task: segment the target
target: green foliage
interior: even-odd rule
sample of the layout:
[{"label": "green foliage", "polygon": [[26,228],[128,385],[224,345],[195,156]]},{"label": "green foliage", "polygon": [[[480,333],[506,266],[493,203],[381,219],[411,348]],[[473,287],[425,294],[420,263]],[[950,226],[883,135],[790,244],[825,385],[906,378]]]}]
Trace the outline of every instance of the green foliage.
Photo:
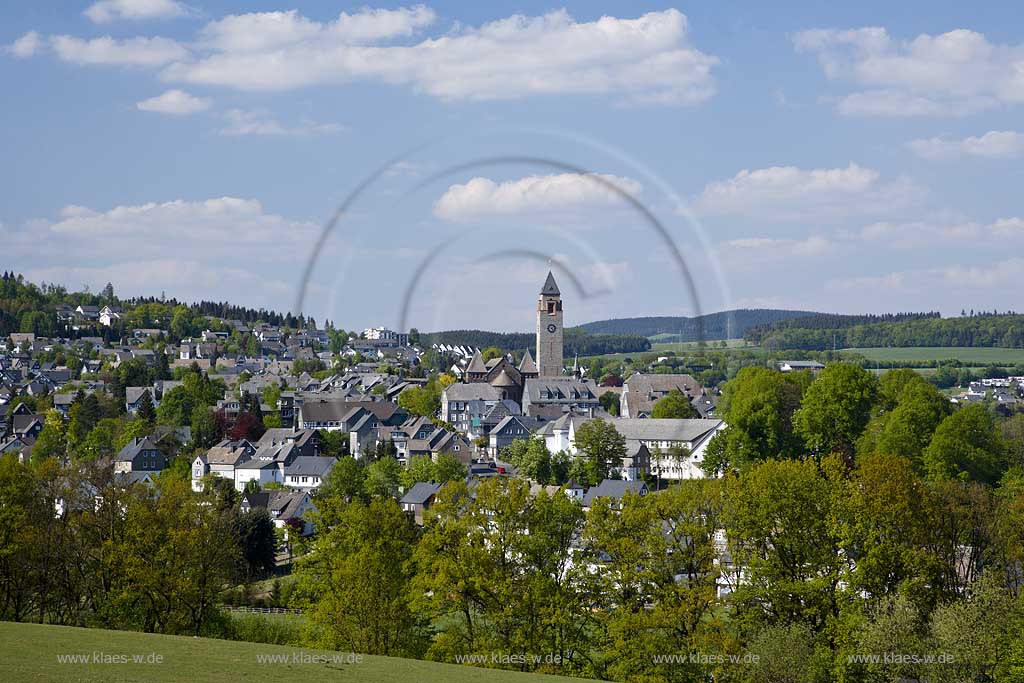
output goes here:
[{"label": "green foliage", "polygon": [[851,461],[855,445],[871,416],[871,411],[877,392],[877,381],[870,373],[859,367],[844,363],[834,363],[827,366],[810,385],[805,392],[800,409],[793,417],[794,430],[804,441],[808,450],[817,455],[822,456],[832,453],[839,453]]},{"label": "green foliage", "polygon": [[374,498],[367,503],[356,501],[321,515],[320,522],[325,528],[314,543],[313,551],[298,565],[300,592],[308,597],[308,615],[315,628],[315,642],[329,648],[394,656],[416,656],[422,652],[424,644],[423,626],[410,609],[411,559],[417,536],[416,527],[393,499]]},{"label": "green foliage", "polygon": [[705,461],[705,468],[710,472],[722,472],[731,469],[743,469],[751,465],[768,459],[798,457],[803,451],[800,438],[793,432],[792,417],[799,407],[803,392],[802,373],[783,373],[761,367],[748,367],[740,370],[734,379],[725,384],[719,404],[719,411],[727,427],[711,441]]},{"label": "green foliage", "polygon": [[574,444],[580,453],[575,457],[589,461],[593,469],[592,475],[596,474],[602,479],[612,477],[614,471],[622,467],[622,462],[627,453],[625,439],[611,423],[602,419],[594,419],[584,423],[576,430]]},{"label": "green foliage", "polygon": [[365,481],[364,485],[367,495],[377,497],[398,497],[399,488],[402,484],[404,471],[400,463],[394,457],[385,457],[377,460],[365,468]]},{"label": "green foliage", "polygon": [[412,387],[403,391],[398,395],[397,402],[400,407],[407,410],[409,414],[433,418],[437,415],[441,407],[441,386],[435,379],[420,387]]},{"label": "green foliage", "polygon": [[675,341],[695,342],[743,336],[748,329],[777,321],[816,315],[812,312],[771,309],[741,309],[691,317],[678,317],[674,316],[626,318],[598,321],[584,324],[579,327],[590,333],[623,334],[633,334],[649,337],[665,335]]},{"label": "green foliage", "polygon": [[977,403],[962,408],[943,420],[936,430],[922,456],[925,471],[932,479],[955,478],[995,484],[1006,469],[1006,449],[993,417],[987,408]]},{"label": "green foliage", "polygon": [[516,440],[502,451],[502,459],[513,464],[516,468],[519,476],[526,478],[543,485],[561,485],[567,482],[569,465],[569,456],[563,452],[554,455],[548,450],[542,436],[533,438]]},{"label": "green foliage", "polygon": [[608,391],[600,395],[599,399],[600,403],[604,410],[614,417],[618,417],[620,414],[620,406],[621,398],[620,394],[612,391]]},{"label": "green foliage", "polygon": [[64,420],[60,412],[52,408],[46,414],[44,425],[38,436],[36,441],[32,448],[32,458],[37,461],[50,458],[64,458],[67,453],[67,435]]},{"label": "green foliage", "polygon": [[233,520],[234,537],[238,546],[247,578],[251,579],[273,571],[275,564],[275,529],[273,521],[266,509],[255,509],[246,513],[238,513]]},{"label": "green foliage", "polygon": [[910,459],[919,471],[923,471],[922,455],[937,427],[952,411],[952,403],[932,385],[912,371],[897,370],[884,374],[881,383],[880,408],[884,411],[869,422],[857,445],[858,454],[875,453],[897,454]]},{"label": "green foliage", "polygon": [[749,581],[736,584],[734,601],[742,616],[758,618],[763,614],[773,623],[803,623],[816,631],[822,629],[831,617],[838,613],[838,596],[835,590],[843,563],[839,537],[834,526],[830,524],[831,504],[841,483],[837,471],[841,469],[835,461],[826,459],[821,470],[815,460],[766,461],[756,465],[741,477],[726,480],[724,527],[734,562],[748,569]]},{"label": "green foliage", "polygon": [[416,482],[429,482],[444,483],[452,481],[461,481],[465,479],[468,473],[467,468],[454,455],[447,453],[440,453],[435,460],[425,456],[411,458],[402,472],[400,478],[401,483],[406,489],[411,488]]},{"label": "green foliage", "polygon": [[139,400],[137,415],[139,419],[149,422],[152,422],[156,419],[157,415],[150,391],[145,391]]},{"label": "green foliage", "polygon": [[691,419],[700,417],[698,412],[692,405],[687,397],[677,389],[669,392],[669,394],[657,401],[654,405],[652,409],[651,417],[657,419]]},{"label": "green foliage", "polygon": [[196,366],[194,366],[182,375],[182,384],[163,394],[157,413],[157,419],[160,424],[173,426],[190,424],[196,407],[213,407],[223,397],[225,388],[222,382],[212,380]]},{"label": "green foliage", "polygon": [[144,437],[152,434],[154,428],[152,424],[146,421],[138,419],[134,419],[125,423],[122,429],[116,438],[114,445],[115,452],[119,452],[129,443],[134,439]]},{"label": "green foliage", "polygon": [[489,346],[481,351],[481,358],[485,363],[490,360],[502,357],[503,353],[500,348],[493,346]]},{"label": "green foliage", "polygon": [[455,482],[442,489],[414,555],[416,574],[412,584],[413,609],[422,619],[447,626],[431,640],[427,657],[452,662],[459,655],[498,652],[559,653],[561,665],[549,662],[525,662],[520,668],[529,671],[571,673],[583,670],[587,656],[588,625],[594,619],[590,612],[589,590],[576,590],[576,576],[586,580],[585,570],[568,562],[569,552],[583,518],[580,507],[562,495],[529,497],[529,484],[517,479],[494,478],[482,481],[469,498],[464,485]]}]

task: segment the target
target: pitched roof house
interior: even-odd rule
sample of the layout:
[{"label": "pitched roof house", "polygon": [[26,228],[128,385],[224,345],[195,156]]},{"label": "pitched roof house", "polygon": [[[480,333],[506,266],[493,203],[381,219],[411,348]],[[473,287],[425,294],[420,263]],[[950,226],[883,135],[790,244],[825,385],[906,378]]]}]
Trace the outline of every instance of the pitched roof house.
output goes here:
[{"label": "pitched roof house", "polygon": [[114,465],[114,474],[134,472],[159,472],[166,468],[168,464],[166,456],[149,436],[140,438],[134,438],[115,456]]},{"label": "pitched roof house", "polygon": [[635,373],[624,382],[620,405],[621,417],[632,418],[649,417],[655,403],[676,389],[692,401],[703,395],[703,387],[689,374],[651,374]]}]

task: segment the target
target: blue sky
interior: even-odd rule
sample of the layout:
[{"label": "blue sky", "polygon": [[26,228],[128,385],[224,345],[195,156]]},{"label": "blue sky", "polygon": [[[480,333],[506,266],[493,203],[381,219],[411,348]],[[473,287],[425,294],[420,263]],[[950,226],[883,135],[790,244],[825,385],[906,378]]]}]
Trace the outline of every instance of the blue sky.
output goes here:
[{"label": "blue sky", "polygon": [[[0,16],[0,77],[8,93],[0,139],[6,162],[0,166],[0,268],[19,270],[32,279],[100,289],[109,280],[118,292],[223,300],[293,311],[304,268],[322,226],[352,190],[388,160],[398,160],[360,194],[320,253],[302,307],[347,329],[375,324],[527,330],[549,258],[564,284],[567,325],[607,317],[690,314],[734,307],[767,306],[853,312],[1019,308],[1024,216],[1018,197],[1024,146],[1024,48],[1020,8],[1010,3],[820,3],[521,3],[507,10],[491,3],[382,4],[98,0],[6,3]],[[667,230],[667,242],[626,198],[633,197]],[[697,289],[691,293],[671,253],[678,247]]]}]

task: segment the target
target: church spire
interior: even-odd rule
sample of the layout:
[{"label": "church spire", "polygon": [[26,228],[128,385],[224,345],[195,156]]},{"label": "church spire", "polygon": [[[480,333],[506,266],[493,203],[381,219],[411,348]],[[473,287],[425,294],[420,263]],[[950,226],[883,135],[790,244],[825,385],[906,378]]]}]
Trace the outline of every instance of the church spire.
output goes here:
[{"label": "church spire", "polygon": [[558,296],[560,295],[560,291],[556,283],[551,271],[548,271],[547,277],[540,293],[541,295]]}]

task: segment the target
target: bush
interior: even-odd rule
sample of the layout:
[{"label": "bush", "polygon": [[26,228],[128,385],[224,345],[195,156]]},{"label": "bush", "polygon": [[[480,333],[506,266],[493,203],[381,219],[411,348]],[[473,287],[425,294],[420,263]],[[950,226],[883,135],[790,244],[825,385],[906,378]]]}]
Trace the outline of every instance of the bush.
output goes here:
[{"label": "bush", "polygon": [[302,646],[304,642],[300,618],[283,615],[243,614],[230,614],[224,632],[224,638],[230,640],[281,645]]}]

